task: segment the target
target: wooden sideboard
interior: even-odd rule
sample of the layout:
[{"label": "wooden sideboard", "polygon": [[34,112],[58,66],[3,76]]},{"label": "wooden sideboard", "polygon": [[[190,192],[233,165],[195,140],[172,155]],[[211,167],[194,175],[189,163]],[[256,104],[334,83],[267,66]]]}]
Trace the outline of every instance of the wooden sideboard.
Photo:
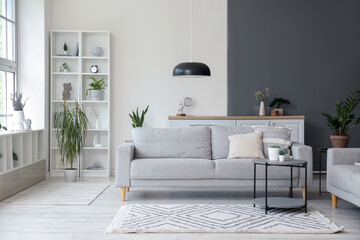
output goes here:
[{"label": "wooden sideboard", "polygon": [[182,128],[186,127],[207,126],[244,126],[244,127],[256,125],[277,126],[281,126],[288,127],[292,129],[291,136],[291,141],[296,142],[304,143],[305,135],[304,137],[305,120],[305,116],[187,116],[183,117],[177,116],[169,116],[169,128]]}]

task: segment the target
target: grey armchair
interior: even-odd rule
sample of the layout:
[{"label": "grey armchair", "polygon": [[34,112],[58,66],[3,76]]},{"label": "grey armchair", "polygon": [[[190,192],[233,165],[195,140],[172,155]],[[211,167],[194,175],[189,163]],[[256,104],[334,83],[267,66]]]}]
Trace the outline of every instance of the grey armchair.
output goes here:
[{"label": "grey armchair", "polygon": [[360,207],[360,165],[355,165],[356,162],[360,162],[360,148],[332,148],[328,149],[327,160],[327,191],[332,193],[332,202],[333,208],[337,208],[337,199],[338,197],[354,204]]}]

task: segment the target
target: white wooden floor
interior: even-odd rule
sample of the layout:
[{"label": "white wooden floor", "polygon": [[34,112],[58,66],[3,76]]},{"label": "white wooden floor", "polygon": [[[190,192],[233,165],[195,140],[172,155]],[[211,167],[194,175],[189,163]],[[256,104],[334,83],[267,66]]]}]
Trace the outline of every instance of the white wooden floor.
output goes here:
[{"label": "white wooden floor", "polygon": [[[111,186],[90,205],[77,206],[67,205],[16,205],[10,204],[22,194],[20,193],[0,203],[0,240],[24,240],[28,239],[43,240],[53,240],[57,239],[70,240],[135,239],[163,240],[176,239],[204,239],[208,240],[231,239],[334,239],[345,239],[360,240],[360,208],[339,199],[337,209],[331,209],[331,195],[324,192],[320,198],[317,187],[309,189],[309,204],[318,210],[337,224],[346,228],[343,233],[323,235],[257,234],[135,234],[107,235],[103,233],[122,204],[143,203],[226,203],[233,203],[250,204],[252,197],[252,188],[233,191],[227,189],[212,191],[181,189],[174,191],[167,189],[155,189],[151,191],[142,189],[132,189],[127,195],[127,202],[121,204],[120,197],[120,190],[114,187],[114,179],[86,179],[81,182],[90,184],[111,182]],[[52,178],[38,184],[45,185],[62,182],[62,178]],[[287,189],[271,189],[273,194],[287,196]],[[300,198],[301,194],[300,190],[295,190],[295,196]]]}]

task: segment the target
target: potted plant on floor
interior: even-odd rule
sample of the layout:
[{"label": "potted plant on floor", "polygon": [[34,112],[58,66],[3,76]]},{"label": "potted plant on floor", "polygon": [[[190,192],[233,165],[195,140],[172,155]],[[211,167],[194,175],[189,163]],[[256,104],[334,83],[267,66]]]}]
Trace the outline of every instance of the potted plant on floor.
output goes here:
[{"label": "potted plant on floor", "polygon": [[[64,173],[66,182],[76,182],[78,174],[78,169],[73,167],[74,162],[79,158],[82,151],[85,143],[85,139],[89,122],[82,105],[80,105],[76,100],[73,107],[65,101],[60,107],[59,111],[57,113],[55,122],[56,130],[56,138],[60,153],[62,162],[64,160],[65,171]],[[70,168],[66,168],[68,163],[70,164]]]},{"label": "potted plant on floor", "polygon": [[354,127],[360,123],[360,117],[356,120],[354,124],[352,124],[353,120],[356,119],[355,114],[353,113],[360,101],[360,90],[356,90],[351,93],[351,95],[344,101],[336,103],[336,113],[332,115],[325,113],[321,113],[326,119],[328,125],[333,133],[330,137],[332,144],[334,148],[346,148],[348,144],[350,137],[348,134],[349,130]]},{"label": "potted plant on floor", "polygon": [[17,130],[21,131],[25,129],[24,126],[25,117],[24,116],[24,112],[23,110],[25,106],[27,99],[23,102],[22,101],[22,97],[23,93],[21,92],[15,92],[15,93],[10,95],[10,99],[11,99],[14,111],[13,112],[13,130]]},{"label": "potted plant on floor", "polygon": [[[88,85],[91,87],[86,91],[86,97],[89,94],[90,98],[90,100],[100,101],[104,99],[104,90],[107,85],[105,82],[105,78],[98,80],[94,77],[93,76],[89,78],[94,81]],[[90,95],[89,93],[90,92]]]},{"label": "potted plant on floor", "polygon": [[283,116],[284,110],[283,112],[283,108],[280,108],[281,105],[286,104],[291,104],[289,100],[282,98],[274,98],[270,104],[269,106],[272,108],[275,106],[277,107],[272,110],[277,111],[278,111],[278,115]]}]

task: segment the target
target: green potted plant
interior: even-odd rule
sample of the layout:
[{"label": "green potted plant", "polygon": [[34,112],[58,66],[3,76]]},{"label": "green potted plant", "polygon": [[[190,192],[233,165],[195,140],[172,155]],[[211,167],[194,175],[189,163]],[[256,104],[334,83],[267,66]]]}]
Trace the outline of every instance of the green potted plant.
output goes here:
[{"label": "green potted plant", "polygon": [[281,149],[279,152],[279,161],[282,161],[280,162],[285,161],[286,149]]},{"label": "green potted plant", "polygon": [[281,105],[286,104],[291,104],[289,100],[282,98],[274,98],[270,104],[269,106],[272,108],[276,106],[277,107],[272,110],[277,111],[278,111],[278,115],[282,116],[284,112],[282,107],[281,109],[280,107]]},{"label": "green potted plant", "polygon": [[68,66],[66,62],[60,65],[62,66],[59,67],[59,71],[62,72],[71,72],[71,70],[69,66]]},{"label": "green potted plant", "polygon": [[[360,101],[360,90],[356,90],[351,93],[349,97],[347,97],[345,101],[343,101],[336,103],[336,113],[332,115],[325,113],[321,113],[326,119],[328,125],[333,133],[330,137],[332,144],[334,148],[346,148],[348,144],[350,137],[348,134],[349,130],[354,127],[360,123],[360,117],[356,119],[354,112],[353,113]],[[353,122],[355,118],[355,122]]]},{"label": "green potted plant", "polygon": [[267,115],[265,109],[264,100],[268,97],[269,93],[269,88],[264,89],[266,90],[259,90],[254,93],[256,99],[260,101],[260,107],[254,107],[256,115],[263,116]]},{"label": "green potted plant", "polygon": [[276,145],[272,146],[271,145],[268,149],[269,155],[269,160],[271,161],[275,161],[279,160],[279,158],[280,146]]},{"label": "green potted plant", "polygon": [[137,107],[136,112],[132,111],[132,114],[129,114],[130,117],[132,121],[132,125],[133,129],[137,127],[142,127],[143,125],[144,119],[149,107],[149,104],[144,111],[143,109],[140,117],[138,109]]},{"label": "green potted plant", "polygon": [[[89,122],[82,105],[80,105],[76,100],[74,104],[70,106],[66,101],[61,104],[59,111],[57,113],[55,121],[56,131],[56,135],[57,145],[59,148],[61,159],[64,163],[65,169],[64,173],[66,182],[74,182],[77,180],[78,170],[73,165],[75,161],[79,158],[82,151],[85,143],[85,139]],[[68,163],[70,164],[70,168],[66,168]]]},{"label": "green potted plant", "polygon": [[104,98],[104,90],[107,85],[105,81],[105,78],[100,78],[102,79],[98,80],[93,76],[89,78],[94,82],[92,82],[89,84],[90,88],[88,88],[86,92],[86,96],[88,96],[89,94],[90,100],[99,101],[103,100]]},{"label": "green potted plant", "polygon": [[68,49],[68,47],[66,43],[65,42],[63,46],[64,54],[65,55],[67,55]]}]

